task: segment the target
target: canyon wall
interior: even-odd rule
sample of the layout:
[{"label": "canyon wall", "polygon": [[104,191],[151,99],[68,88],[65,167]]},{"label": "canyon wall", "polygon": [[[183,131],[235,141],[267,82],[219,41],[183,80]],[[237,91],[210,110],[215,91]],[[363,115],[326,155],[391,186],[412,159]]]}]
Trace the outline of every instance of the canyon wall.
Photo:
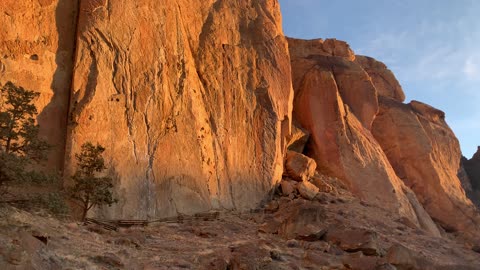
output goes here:
[{"label": "canyon wall", "polygon": [[195,1],[84,1],[80,5],[76,55],[69,118],[66,166],[68,173],[74,169],[74,155],[85,141],[98,142],[106,147],[105,159],[116,184],[116,195],[121,201],[104,213],[109,217],[149,218],[207,211],[213,208],[234,209],[247,209],[257,206],[281,178],[283,170],[284,140],[290,129],[291,100],[293,96],[287,44],[282,31],[279,4],[275,0]]},{"label": "canyon wall", "polygon": [[[270,194],[282,177],[285,151],[295,136],[290,134],[292,119],[310,134],[306,148],[294,146],[316,161],[320,172],[340,179],[350,190],[364,201],[398,213],[433,235],[441,235],[430,216],[445,229],[471,231],[478,227],[478,218],[456,174],[461,171],[459,142],[444,120],[444,113],[418,101],[404,104],[405,95],[393,73],[382,63],[369,57],[355,55],[346,42],[331,39],[313,40],[286,39],[282,32],[280,8],[277,0],[168,1],[48,0],[17,1],[4,0],[0,5],[0,83],[11,81],[25,88],[40,91],[41,97],[35,101],[40,113],[38,117],[42,135],[54,146],[49,161],[51,170],[64,170],[66,186],[75,168],[75,154],[85,142],[99,143],[106,147],[105,157],[109,175],[115,179],[115,195],[120,202],[110,208],[97,209],[95,215],[110,218],[137,218],[146,219],[207,211],[213,209],[247,209],[255,207]],[[473,170],[465,164],[466,173],[471,175]]]},{"label": "canyon wall", "polygon": [[35,101],[39,114],[37,119],[41,128],[41,136],[53,146],[49,156],[50,168],[59,170],[63,169],[66,132],[66,124],[70,91],[73,62],[76,19],[77,1],[52,0],[19,1],[13,0],[1,0],[0,8],[0,85],[10,81],[29,90],[40,92],[40,97]]}]

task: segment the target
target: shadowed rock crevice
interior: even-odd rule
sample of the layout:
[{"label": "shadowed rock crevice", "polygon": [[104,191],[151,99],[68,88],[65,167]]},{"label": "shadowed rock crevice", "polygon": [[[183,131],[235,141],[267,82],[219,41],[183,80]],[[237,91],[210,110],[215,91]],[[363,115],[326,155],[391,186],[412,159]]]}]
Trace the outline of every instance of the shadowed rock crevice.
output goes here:
[{"label": "shadowed rock crevice", "polygon": [[58,0],[50,1],[10,1],[2,3],[0,10],[1,15],[0,22],[0,31],[2,37],[0,41],[0,83],[10,81],[25,88],[40,92],[40,97],[34,102],[39,112],[37,119],[40,126],[40,136],[53,146],[48,157],[48,167],[52,170],[63,170],[66,133],[66,121],[68,113],[68,104],[70,93],[70,84],[73,71],[73,64],[75,32],[75,22],[77,11],[77,1]]},{"label": "shadowed rock crevice", "polygon": [[459,173],[459,177],[463,180],[462,183],[466,191],[470,198],[477,206],[477,208],[480,208],[480,146],[477,151],[470,160],[464,157],[461,158],[461,167]]}]

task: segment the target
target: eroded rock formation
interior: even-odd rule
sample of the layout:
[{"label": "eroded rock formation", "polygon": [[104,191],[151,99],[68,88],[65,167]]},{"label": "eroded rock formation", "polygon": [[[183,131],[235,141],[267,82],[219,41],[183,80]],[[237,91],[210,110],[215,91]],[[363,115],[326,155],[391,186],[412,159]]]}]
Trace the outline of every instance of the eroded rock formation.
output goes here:
[{"label": "eroded rock formation", "polygon": [[[318,170],[329,178],[338,178],[351,191],[367,203],[377,205],[409,219],[412,224],[423,228],[432,235],[440,235],[429,214],[447,230],[472,231],[479,222],[458,178],[460,152],[457,139],[445,122],[443,112],[419,102],[404,104],[405,94],[392,72],[382,63],[372,58],[355,55],[346,42],[335,40],[286,40],[282,31],[279,5],[277,0],[175,1],[82,0],[78,1],[44,0],[20,1],[4,0],[0,5],[0,83],[11,81],[28,89],[41,91],[41,96],[36,102],[43,136],[55,147],[50,156],[50,168],[64,170],[65,180],[75,169],[74,155],[85,141],[98,142],[107,148],[106,157],[109,173],[116,181],[115,195],[121,202],[111,209],[102,209],[95,214],[117,218],[152,218],[200,212],[212,209],[246,209],[256,207],[281,180],[287,148],[308,155],[316,161]],[[282,190],[287,196],[300,190],[303,197],[316,200],[318,194],[333,189],[321,179],[311,169],[300,183],[282,181]],[[474,170],[467,162],[465,168],[476,189],[479,185]],[[298,120],[298,127],[291,128],[291,120]]]},{"label": "eroded rock formation", "polygon": [[[312,134],[305,152],[315,159],[321,172],[342,179],[354,193],[370,202],[378,204],[390,209],[396,209],[413,220],[418,216],[425,227],[436,230],[428,215],[432,216],[446,231],[475,231],[478,225],[478,214],[467,197],[457,174],[461,169],[459,163],[461,155],[458,141],[444,120],[444,113],[428,105],[415,101],[408,104],[403,104],[405,96],[401,87],[391,71],[383,64],[372,58],[361,56],[355,56],[345,43],[334,40],[319,40],[303,41],[290,39],[290,48],[295,96],[293,117]],[[323,45],[333,43],[336,52],[325,50]]]},{"label": "eroded rock formation", "polygon": [[148,218],[206,211],[213,208],[244,209],[255,207],[282,177],[285,137],[289,134],[292,92],[287,44],[282,32],[279,5],[275,0],[261,1],[136,1],[122,0],[113,2],[95,1],[81,1],[78,30],[78,38],[69,121],[69,130],[66,163],[68,169],[72,168],[74,154],[85,141],[99,142],[107,148],[106,157],[117,187],[116,193],[121,202],[108,212],[112,217]]},{"label": "eroded rock formation", "polygon": [[451,230],[466,230],[475,228],[477,220],[471,201],[467,199],[465,192],[457,175],[459,168],[459,161],[461,156],[459,143],[452,131],[445,122],[444,113],[430,106],[416,101],[406,104],[384,97],[380,97],[381,110],[373,125],[373,133],[375,137],[382,146],[397,174],[416,194],[418,198],[430,215],[445,228]]},{"label": "eroded rock formation", "polygon": [[[414,196],[406,196],[411,192],[396,175],[382,149],[373,136],[369,129],[378,110],[378,103],[377,92],[368,74],[359,65],[352,61],[354,57],[346,44],[335,40],[323,40],[302,41],[291,39],[289,41],[292,60],[292,67],[295,95],[293,116],[311,134],[310,142],[307,146],[307,154],[314,158],[321,172],[342,179],[353,192],[367,201],[394,211],[398,211],[419,225],[419,218],[432,233],[438,235],[438,232],[426,213],[414,210],[412,203],[421,209]],[[320,49],[324,43],[334,43],[333,47],[342,52],[350,52],[342,54],[326,52]]]}]

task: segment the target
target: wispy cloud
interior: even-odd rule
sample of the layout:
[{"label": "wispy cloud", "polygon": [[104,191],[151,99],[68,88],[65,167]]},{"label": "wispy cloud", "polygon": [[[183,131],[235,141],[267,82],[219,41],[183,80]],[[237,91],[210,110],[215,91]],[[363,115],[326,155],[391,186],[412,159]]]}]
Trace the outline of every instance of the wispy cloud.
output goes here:
[{"label": "wispy cloud", "polygon": [[465,27],[469,22],[463,18],[453,21],[440,21],[424,20],[417,22],[416,27],[411,27],[400,32],[388,29],[384,29],[356,50],[360,54],[364,54],[376,57],[379,60],[384,62],[392,69],[397,70],[403,81],[417,81],[447,79],[457,79],[480,80],[480,57],[477,57],[478,45],[480,41],[480,33],[469,27]]},{"label": "wispy cloud", "polygon": [[472,80],[480,80],[480,61],[477,61],[480,59],[475,59],[475,57],[470,57],[465,60],[465,61],[463,69],[463,73],[465,74],[467,79]]},{"label": "wispy cloud", "polygon": [[[480,142],[477,137],[480,132],[480,90],[480,51],[478,47],[480,43],[480,21],[477,14],[480,9],[480,0],[443,0],[434,2],[410,0],[384,1],[373,0],[359,1],[350,1],[348,6],[344,1],[314,0],[280,0],[290,6],[286,11],[294,15],[289,23],[300,26],[294,29],[302,36],[322,37],[331,36],[348,41],[356,53],[371,56],[383,62],[392,70],[402,85],[408,99],[421,100],[445,111],[448,119],[466,149],[475,149]],[[295,8],[301,11],[294,13]],[[297,23],[304,20],[307,23]]]}]

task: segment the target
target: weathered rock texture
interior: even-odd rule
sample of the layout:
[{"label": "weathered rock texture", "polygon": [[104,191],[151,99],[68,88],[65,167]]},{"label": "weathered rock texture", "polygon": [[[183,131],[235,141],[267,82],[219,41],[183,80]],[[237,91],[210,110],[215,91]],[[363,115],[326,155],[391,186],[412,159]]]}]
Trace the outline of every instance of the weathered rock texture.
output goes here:
[{"label": "weathered rock texture", "polygon": [[289,44],[289,49],[292,59],[305,58],[313,55],[332,56],[336,56],[344,58],[351,61],[355,60],[355,55],[353,51],[346,42],[334,39],[329,39],[325,40],[321,39],[305,40],[299,39],[289,38],[288,42]]},{"label": "weathered rock texture", "polygon": [[[417,216],[406,195],[409,191],[395,174],[380,146],[370,132],[369,129],[378,109],[377,92],[369,76],[359,65],[352,61],[351,51],[345,43],[329,40],[324,42],[320,40],[302,41],[291,39],[289,43],[292,60],[292,69],[295,93],[294,108],[294,118],[311,133],[310,142],[307,146],[307,153],[314,158],[321,172],[337,177],[343,180],[353,192],[367,201],[387,208],[393,211],[398,211],[418,224]],[[333,53],[329,56],[324,51],[317,49],[323,43],[332,43],[336,51],[347,52],[340,57]],[[424,220],[430,220],[427,214]]]},{"label": "weathered rock texture", "polygon": [[367,72],[376,88],[379,96],[383,96],[390,97],[399,101],[402,102],[405,100],[405,95],[399,83],[394,75],[391,70],[386,67],[386,65],[370,57],[357,55],[355,58],[355,62],[358,64]]},{"label": "weathered rock texture", "polygon": [[381,97],[380,102],[381,110],[373,125],[373,133],[375,137],[382,146],[397,174],[415,193],[422,204],[432,217],[448,230],[470,230],[476,227],[477,218],[470,200],[466,198],[465,192],[457,175],[460,166],[459,161],[461,157],[459,144],[454,134],[445,122],[444,113],[428,105],[415,101],[407,104],[388,98]]},{"label": "weathered rock texture", "polygon": [[464,157],[462,157],[460,170],[458,175],[467,194],[467,195],[480,210],[480,147],[478,147],[478,150],[470,160]]},{"label": "weathered rock texture", "polygon": [[106,157],[111,174],[116,180],[116,195],[121,202],[105,213],[112,217],[147,218],[205,211],[212,208],[243,209],[256,206],[280,180],[283,172],[284,139],[289,133],[292,93],[287,44],[282,32],[280,10],[277,1],[236,0],[230,1],[115,1],[83,0],[80,7],[76,56],[71,103],[66,164],[71,173],[74,166],[74,154],[85,141],[99,142],[107,148]]},{"label": "weathered rock texture", "polygon": [[[342,180],[349,189],[366,201],[396,212],[436,236],[439,232],[425,210],[447,229],[470,230],[478,222],[458,178],[460,152],[457,140],[445,122],[443,113],[418,101],[403,105],[405,96],[393,73],[382,63],[368,57],[356,56],[345,42],[336,40],[289,40],[290,49],[282,33],[279,3],[275,0],[183,1],[33,0],[29,1],[3,0],[0,6],[0,83],[11,81],[26,88],[42,92],[36,104],[40,112],[38,120],[42,128],[41,133],[54,147],[50,157],[50,168],[65,169],[66,179],[75,169],[75,154],[83,143],[89,141],[105,145],[109,173],[116,181],[115,195],[121,203],[96,213],[115,218],[151,218],[206,211],[213,208],[244,209],[258,205],[281,179],[286,149],[305,153],[316,161],[319,171]],[[480,185],[471,166],[464,165],[475,189]],[[286,194],[294,192],[299,184],[284,182],[282,187]],[[313,197],[319,191],[304,183],[304,197]],[[300,127],[291,132],[292,106]],[[308,173],[304,181],[314,173],[313,168]],[[292,89],[292,65],[295,102]]]},{"label": "weathered rock texture", "polygon": [[480,190],[480,147],[478,147],[478,149],[471,159],[462,158],[462,164],[465,171],[468,176],[472,191],[473,190]]},{"label": "weathered rock texture", "polygon": [[458,177],[460,180],[462,187],[465,191],[467,194],[467,195],[473,192],[472,180],[470,178],[465,167],[469,160],[462,156],[458,173],[457,172]]},{"label": "weathered rock texture", "polygon": [[49,0],[35,0],[29,1],[1,0],[0,8],[0,84],[10,81],[27,89],[37,91],[41,93],[40,97],[35,102],[39,112],[38,121],[41,127],[41,134],[53,147],[50,157],[50,168],[61,169],[63,165],[66,131],[66,120],[71,80],[73,59],[77,1]]},{"label": "weathered rock texture", "polygon": [[304,155],[297,152],[291,151],[287,151],[285,159],[285,172],[288,176],[294,180],[301,182],[303,181],[307,181],[314,176],[316,169],[316,164],[314,160]]}]

